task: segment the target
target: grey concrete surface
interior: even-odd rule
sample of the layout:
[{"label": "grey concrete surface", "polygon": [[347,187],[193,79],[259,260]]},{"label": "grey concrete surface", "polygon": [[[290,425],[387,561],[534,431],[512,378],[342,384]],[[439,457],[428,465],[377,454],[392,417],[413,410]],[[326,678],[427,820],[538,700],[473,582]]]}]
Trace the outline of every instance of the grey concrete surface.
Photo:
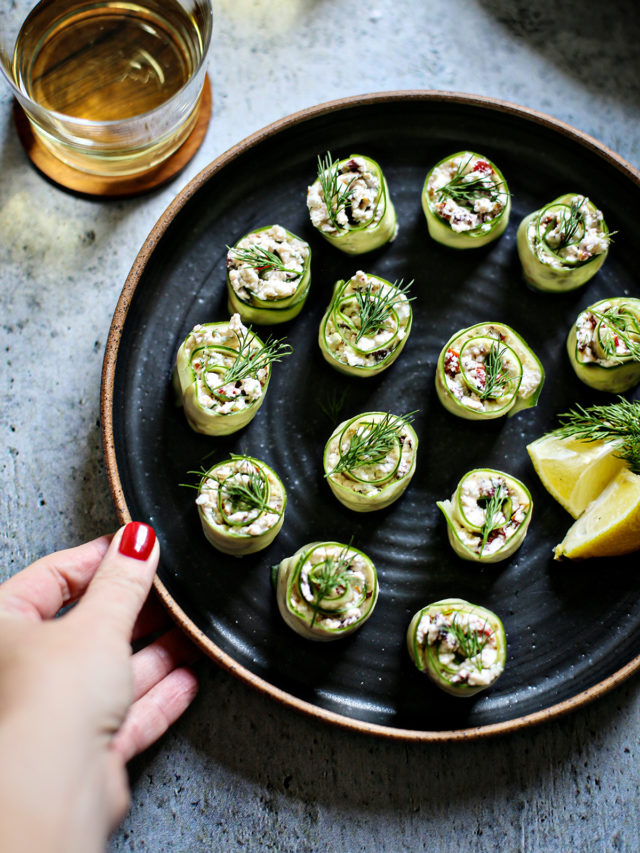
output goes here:
[{"label": "grey concrete surface", "polygon": [[[139,247],[159,215],[187,180],[226,148],[267,123],[302,107],[344,95],[401,88],[430,88],[486,94],[542,110],[589,133],[640,167],[640,11],[635,0],[565,2],[486,0],[215,0],[216,19],[211,68],[215,109],[205,143],[186,171],[166,187],[140,199],[110,202],[79,199],[51,185],[31,168],[14,134],[9,87],[0,86],[0,354],[0,577],[5,578],[41,554],[82,541],[117,526],[102,462],[99,422],[100,371],[106,335],[118,295]],[[111,851],[346,851],[640,851],[640,682],[635,678],[593,705],[542,727],[489,741],[432,746],[386,742],[324,726],[279,707],[210,664],[201,666],[202,690],[193,708],[160,743],[131,764],[132,808],[110,843]],[[2,0],[3,14],[20,15],[31,5],[30,0]]]}]

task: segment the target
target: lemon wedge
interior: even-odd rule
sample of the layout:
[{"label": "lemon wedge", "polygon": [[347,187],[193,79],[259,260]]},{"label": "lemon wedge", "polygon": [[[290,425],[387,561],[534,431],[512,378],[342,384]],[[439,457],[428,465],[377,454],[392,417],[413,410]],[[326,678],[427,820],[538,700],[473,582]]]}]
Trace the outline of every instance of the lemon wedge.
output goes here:
[{"label": "lemon wedge", "polygon": [[616,556],[632,552],[640,549],[640,476],[622,468],[597,499],[592,502],[578,520],[569,529],[563,541],[554,550],[556,560],[566,557],[570,559],[580,559],[594,557]]},{"label": "lemon wedge", "polygon": [[595,441],[587,442],[572,438],[559,438],[551,434],[542,437],[528,445],[527,450],[537,473],[546,489],[574,518],[578,518],[590,503],[595,500],[605,487],[627,465],[623,460],[614,455],[619,446],[618,442]]}]

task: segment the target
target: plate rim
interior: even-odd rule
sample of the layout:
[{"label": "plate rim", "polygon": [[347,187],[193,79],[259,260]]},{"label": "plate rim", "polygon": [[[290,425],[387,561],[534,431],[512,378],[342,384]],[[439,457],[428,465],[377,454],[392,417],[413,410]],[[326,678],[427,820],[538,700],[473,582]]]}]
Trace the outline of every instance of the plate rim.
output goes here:
[{"label": "plate rim", "polygon": [[[411,89],[384,91],[342,97],[299,110],[272,122],[233,145],[208,164],[184,186],[159,217],[136,256],[116,304],[105,347],[101,379],[100,404],[102,442],[108,483],[117,516],[122,525],[132,521],[118,472],[113,427],[113,394],[120,341],[131,302],[140,279],[157,245],[175,218],[197,192],[214,176],[241,155],[261,142],[305,121],[340,110],[392,102],[415,101],[450,103],[484,108],[526,119],[560,133],[593,152],[618,169],[640,188],[640,172],[622,157],[599,140],[563,121],[540,111],[511,102],[482,95],[438,90]],[[153,588],[171,617],[205,654],[233,676],[276,701],[305,715],[348,730],[399,741],[445,742],[473,740],[518,731],[564,715],[586,705],[620,685],[640,669],[640,654],[603,680],[565,700],[535,712],[496,723],[451,730],[427,730],[398,728],[349,717],[308,702],[278,687],[247,669],[205,635],[173,598],[164,584],[156,574]]]}]

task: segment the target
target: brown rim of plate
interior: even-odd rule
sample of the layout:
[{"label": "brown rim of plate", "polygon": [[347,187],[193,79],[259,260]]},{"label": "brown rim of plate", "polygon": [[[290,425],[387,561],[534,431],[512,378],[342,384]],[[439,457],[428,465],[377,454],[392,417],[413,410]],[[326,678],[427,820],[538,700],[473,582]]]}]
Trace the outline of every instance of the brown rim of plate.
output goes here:
[{"label": "brown rim of plate", "polygon": [[[270,124],[247,137],[219,156],[190,181],[171,203],[157,221],[135,259],[116,306],[106,345],[102,374],[101,403],[102,438],[109,486],[120,522],[124,524],[131,520],[118,473],[113,436],[112,408],[115,371],[121,334],[135,289],[152,252],[176,215],[196,192],[215,174],[256,144],[296,124],[337,110],[392,101],[439,101],[486,108],[528,119],[540,125],[553,129],[599,155],[640,186],[640,173],[621,157],[599,141],[563,122],[538,111],[489,97],[434,90],[401,90],[351,96],[323,103],[294,113]],[[478,739],[517,731],[568,713],[606,694],[640,669],[640,655],[600,682],[569,699],[533,713],[498,723],[462,729],[437,731],[402,729],[362,721],[335,713],[300,699],[278,688],[241,666],[200,631],[173,599],[162,582],[156,576],[154,588],[173,619],[206,654],[231,674],[280,703],[310,716],[352,731],[403,741],[443,742]]]}]

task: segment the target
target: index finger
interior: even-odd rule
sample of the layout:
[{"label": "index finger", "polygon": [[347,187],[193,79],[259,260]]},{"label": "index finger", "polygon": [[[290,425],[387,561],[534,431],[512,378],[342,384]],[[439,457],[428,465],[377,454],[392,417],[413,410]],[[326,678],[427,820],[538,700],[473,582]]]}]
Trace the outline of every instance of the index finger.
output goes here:
[{"label": "index finger", "polygon": [[115,534],[106,554],[76,609],[76,613],[92,620],[97,624],[108,622],[120,635],[130,637],[137,617],[149,593],[159,558],[159,546],[153,528],[141,522],[130,522]]}]

